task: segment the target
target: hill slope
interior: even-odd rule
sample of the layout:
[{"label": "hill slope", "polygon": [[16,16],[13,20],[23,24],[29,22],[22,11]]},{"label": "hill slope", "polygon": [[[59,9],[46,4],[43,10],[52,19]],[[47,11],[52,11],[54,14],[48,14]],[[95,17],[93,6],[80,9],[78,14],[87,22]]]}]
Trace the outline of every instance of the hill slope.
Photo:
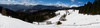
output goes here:
[{"label": "hill slope", "polygon": [[[68,13],[66,13],[67,10],[62,10],[55,12],[58,14],[59,13],[61,14],[57,16],[53,18],[52,18],[49,20],[46,21],[50,21],[54,23],[54,24],[58,21],[59,21],[60,18],[65,14],[68,16],[65,17],[66,21],[60,21],[63,23],[60,25],[69,26],[88,26],[96,24],[100,24],[100,18],[99,20],[100,16],[100,15],[86,15],[80,14],[79,15],[78,10],[72,11],[74,10],[68,10],[70,12]],[[69,15],[67,14],[71,14]]]},{"label": "hill slope", "polygon": [[100,24],[99,23],[97,27],[97,25],[93,26],[70,26],[58,25],[40,25],[32,24],[25,22],[22,21],[18,19],[11,18],[4,16],[3,17],[0,13],[0,28],[99,28]]},{"label": "hill slope", "polygon": [[[71,14],[66,16],[67,21],[60,21],[63,23],[60,25],[54,25],[56,24],[52,25],[43,25],[39,24],[41,25],[26,23],[28,22],[21,21],[21,20],[9,17],[3,16],[0,14],[0,28],[100,28],[100,24],[99,23],[100,19],[99,19],[100,15],[93,15],[95,16],[88,15],[84,15],[76,13],[79,11],[77,9],[75,12],[72,10],[68,10],[70,13]],[[66,11],[64,10],[60,10],[56,12],[56,14],[60,12],[60,15],[57,16],[49,20],[46,21],[52,21],[54,23],[60,19],[57,17],[62,17],[63,14],[66,14]],[[90,24],[88,23],[93,23],[90,25],[82,25],[85,24]],[[96,19],[97,19],[99,20],[95,20]],[[67,12],[67,14],[68,14],[68,13]],[[98,22],[98,23],[97,24],[97,22]],[[76,24],[73,24],[74,23]]]}]

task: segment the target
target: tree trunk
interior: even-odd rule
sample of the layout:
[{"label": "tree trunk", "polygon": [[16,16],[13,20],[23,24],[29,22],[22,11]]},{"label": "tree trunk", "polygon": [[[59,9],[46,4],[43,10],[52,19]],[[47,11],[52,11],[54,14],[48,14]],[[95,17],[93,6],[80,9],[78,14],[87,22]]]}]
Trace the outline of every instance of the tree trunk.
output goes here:
[{"label": "tree trunk", "polygon": [[38,21],[38,25],[41,25],[39,23]]}]

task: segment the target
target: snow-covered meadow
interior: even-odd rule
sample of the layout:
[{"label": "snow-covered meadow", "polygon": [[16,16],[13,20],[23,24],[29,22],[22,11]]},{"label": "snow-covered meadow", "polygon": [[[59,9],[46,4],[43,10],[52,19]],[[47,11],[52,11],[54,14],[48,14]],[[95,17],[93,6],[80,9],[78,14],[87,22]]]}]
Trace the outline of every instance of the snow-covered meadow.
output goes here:
[{"label": "snow-covered meadow", "polygon": [[[86,15],[80,14],[79,15],[78,10],[72,11],[74,10],[68,10],[69,13],[67,13],[67,10],[60,10],[54,13],[56,13],[56,14],[60,13],[60,15],[58,15],[50,19],[45,21],[45,22],[41,22],[40,25],[36,25],[38,24],[35,22],[33,22],[33,24],[22,21],[21,20],[9,17],[3,16],[0,14],[0,28],[100,28],[100,18],[99,20],[100,16],[100,15]],[[64,18],[68,20],[64,21],[60,21],[63,23],[60,25],[56,25],[56,22],[60,20],[59,19],[65,14],[68,15]],[[54,24],[46,25],[46,21],[50,21]],[[71,13],[70,14],[70,15],[67,14]]]},{"label": "snow-covered meadow", "polygon": [[[99,20],[100,16],[100,15],[88,15],[80,14],[79,15],[78,10],[73,11],[75,10],[69,10],[68,9],[69,13],[65,13],[67,12],[64,10],[60,10],[60,15],[57,16],[49,20],[50,21],[55,22],[59,21],[60,17],[64,14],[66,14],[67,15],[65,19],[67,19],[67,21],[61,21],[62,23],[62,25],[69,26],[86,26],[95,24],[99,24],[100,22],[100,18]],[[59,12],[58,10],[57,14]],[[67,14],[69,14],[70,12],[70,15]]]}]

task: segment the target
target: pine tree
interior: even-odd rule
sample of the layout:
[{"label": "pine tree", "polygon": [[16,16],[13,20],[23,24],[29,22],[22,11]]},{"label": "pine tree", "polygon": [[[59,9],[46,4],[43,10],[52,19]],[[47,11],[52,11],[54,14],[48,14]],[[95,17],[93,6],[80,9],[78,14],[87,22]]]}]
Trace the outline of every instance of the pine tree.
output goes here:
[{"label": "pine tree", "polygon": [[2,10],[2,15],[7,16],[5,7],[3,7]]},{"label": "pine tree", "polygon": [[58,20],[57,25],[63,24],[59,21]]},{"label": "pine tree", "polygon": [[92,4],[90,1],[87,3],[86,13],[89,14],[91,11],[90,12]]},{"label": "pine tree", "polygon": [[92,3],[93,2],[89,2],[83,6],[82,5],[79,9],[79,13],[90,14],[95,15],[96,14],[100,14],[100,0],[96,0]]},{"label": "pine tree", "polygon": [[96,4],[97,8],[96,7],[97,14],[100,14],[100,0],[98,0],[97,2],[97,6]]},{"label": "pine tree", "polygon": [[91,13],[91,14],[95,14],[97,6],[95,5],[97,5],[97,1],[95,0],[93,4],[91,10],[92,8]]},{"label": "pine tree", "polygon": [[38,20],[36,20],[38,23],[39,26],[39,22],[43,22],[41,21],[46,20],[43,15],[39,15],[35,18]]}]

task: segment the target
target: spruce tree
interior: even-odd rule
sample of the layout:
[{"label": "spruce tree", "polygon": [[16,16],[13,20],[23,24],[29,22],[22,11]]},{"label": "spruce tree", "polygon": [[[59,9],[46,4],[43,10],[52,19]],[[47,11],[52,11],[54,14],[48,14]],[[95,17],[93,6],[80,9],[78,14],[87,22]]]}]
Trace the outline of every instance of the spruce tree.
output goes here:
[{"label": "spruce tree", "polygon": [[97,8],[96,9],[98,15],[100,12],[100,0],[98,0],[97,2],[97,6],[96,4]]},{"label": "spruce tree", "polygon": [[87,4],[86,14],[87,13],[88,15],[91,11],[92,2],[91,4],[90,0]]},{"label": "spruce tree", "polygon": [[7,16],[5,7],[3,7],[2,10],[2,15]]},{"label": "spruce tree", "polygon": [[91,10],[92,8],[91,12],[92,14],[96,14],[95,13],[97,7],[96,4],[97,6],[97,1],[95,0],[93,3],[92,7]]}]

